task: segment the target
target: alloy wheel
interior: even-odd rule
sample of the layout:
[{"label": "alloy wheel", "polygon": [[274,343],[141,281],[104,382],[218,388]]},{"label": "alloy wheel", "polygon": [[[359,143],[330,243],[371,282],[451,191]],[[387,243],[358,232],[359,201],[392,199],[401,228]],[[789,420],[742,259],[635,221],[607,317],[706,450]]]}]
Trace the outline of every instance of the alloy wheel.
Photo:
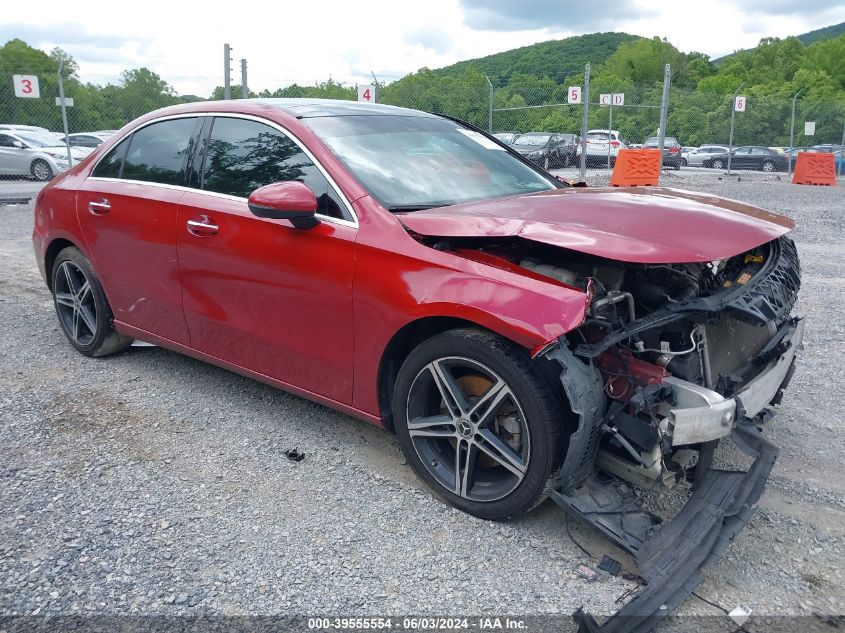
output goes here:
[{"label": "alloy wheel", "polygon": [[57,311],[63,328],[72,340],[83,347],[91,344],[96,334],[97,328],[97,314],[95,300],[90,281],[79,267],[71,261],[67,260],[61,263],[54,282],[54,294]]},{"label": "alloy wheel", "polygon": [[488,502],[503,498],[515,490],[525,477],[530,457],[530,437],[522,407],[509,385],[486,365],[471,359],[460,357],[444,357],[430,362],[416,376],[411,386],[407,408],[408,430],[412,444],[423,465],[440,485],[454,494],[471,501]]},{"label": "alloy wheel", "polygon": [[765,161],[762,166],[762,170],[765,172],[773,172],[774,170],[774,166],[773,162]]},{"label": "alloy wheel", "polygon": [[39,159],[34,162],[31,169],[32,171],[32,175],[39,181],[44,181],[49,180],[52,176],[52,171],[49,165],[44,161]]}]

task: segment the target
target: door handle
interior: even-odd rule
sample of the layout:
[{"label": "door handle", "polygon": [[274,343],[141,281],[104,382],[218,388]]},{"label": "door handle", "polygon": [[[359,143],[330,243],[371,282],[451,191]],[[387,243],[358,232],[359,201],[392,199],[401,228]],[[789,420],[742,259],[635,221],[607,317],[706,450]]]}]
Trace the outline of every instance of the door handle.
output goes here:
[{"label": "door handle", "polygon": [[100,198],[99,200],[91,201],[88,203],[89,212],[95,215],[104,215],[109,212],[111,207],[108,199],[104,198]]},{"label": "door handle", "polygon": [[215,235],[220,228],[212,222],[208,216],[203,215],[195,219],[187,220],[187,228],[188,232],[198,237],[205,237]]}]

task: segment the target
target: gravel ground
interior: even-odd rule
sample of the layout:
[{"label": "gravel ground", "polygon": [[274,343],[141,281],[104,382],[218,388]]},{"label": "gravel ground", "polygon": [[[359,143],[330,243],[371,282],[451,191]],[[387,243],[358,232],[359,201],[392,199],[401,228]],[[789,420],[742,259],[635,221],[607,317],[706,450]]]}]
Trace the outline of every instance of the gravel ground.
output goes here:
[{"label": "gravel ground", "polygon": [[[0,206],[0,322],[4,323],[0,351],[0,615],[79,614],[141,615],[256,614],[568,614],[581,606],[594,613],[609,614],[620,608],[615,600],[635,584],[607,576],[590,583],[574,573],[579,564],[597,565],[567,536],[565,512],[549,502],[527,517],[508,523],[487,523],[446,507],[419,483],[402,457],[394,437],[348,417],[242,377],[165,350],[143,347],[109,359],[88,359],[73,351],[58,328],[50,297],[37,272],[29,240],[32,218],[31,206]],[[741,602],[759,616],[842,615],[845,611],[845,491],[842,399],[845,347],[845,187],[798,187],[768,175],[739,174],[740,181],[711,172],[684,171],[667,175],[663,183],[739,199],[793,216],[805,280],[797,312],[807,315],[806,348],[784,405],[766,433],[782,451],[757,513],[718,565],[708,570],[698,594],[730,610]],[[572,520],[571,536],[598,558],[607,546],[595,532]],[[691,596],[676,612],[685,615],[719,615],[717,609]],[[739,463],[742,456],[726,444],[716,457],[722,465]],[[306,453],[304,461],[291,463],[282,452],[295,446]],[[595,185],[608,175],[595,171],[590,178]]]}]

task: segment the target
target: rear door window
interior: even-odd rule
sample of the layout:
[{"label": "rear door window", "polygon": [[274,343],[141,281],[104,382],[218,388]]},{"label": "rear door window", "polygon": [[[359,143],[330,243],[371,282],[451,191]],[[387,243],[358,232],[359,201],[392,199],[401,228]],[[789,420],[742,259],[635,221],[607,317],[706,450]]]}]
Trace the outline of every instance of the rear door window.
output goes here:
[{"label": "rear door window", "polygon": [[247,199],[254,190],[271,183],[294,180],[302,181],[314,192],[318,202],[317,213],[331,217],[347,219],[340,198],[318,167],[291,138],[271,126],[255,121],[237,118],[215,117],[206,149],[202,179],[202,189]]},{"label": "rear door window", "polygon": [[174,185],[184,185],[187,159],[191,149],[194,129],[197,122],[196,116],[163,121],[149,125],[137,131],[132,135],[126,156],[121,178]]}]

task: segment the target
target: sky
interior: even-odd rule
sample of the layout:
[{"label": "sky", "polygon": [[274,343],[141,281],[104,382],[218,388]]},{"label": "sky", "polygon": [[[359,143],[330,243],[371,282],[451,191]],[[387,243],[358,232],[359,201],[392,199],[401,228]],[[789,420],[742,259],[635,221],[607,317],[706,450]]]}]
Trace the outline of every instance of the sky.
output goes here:
[{"label": "sky", "polygon": [[223,85],[223,43],[232,45],[233,84],[240,84],[240,59],[247,59],[250,90],[275,89],[295,82],[307,85],[330,78],[345,83],[368,83],[373,72],[379,81],[392,81],[423,67],[434,68],[538,42],[594,32],[621,31],[646,37],[663,36],[683,52],[700,51],[715,58],[739,49],[753,47],[763,37],[786,37],[845,21],[845,0],[709,0],[703,1],[627,0],[618,3],[605,0],[426,0],[420,3],[397,0],[320,0],[199,4],[175,1],[147,0],[139,5],[91,0],[76,2],[45,0],[35,13],[27,2],[4,2],[0,43],[16,37],[48,52],[58,45],[78,61],[81,79],[98,83],[115,82],[122,70],[146,66],[159,74],[183,94],[207,96],[216,85]]}]

